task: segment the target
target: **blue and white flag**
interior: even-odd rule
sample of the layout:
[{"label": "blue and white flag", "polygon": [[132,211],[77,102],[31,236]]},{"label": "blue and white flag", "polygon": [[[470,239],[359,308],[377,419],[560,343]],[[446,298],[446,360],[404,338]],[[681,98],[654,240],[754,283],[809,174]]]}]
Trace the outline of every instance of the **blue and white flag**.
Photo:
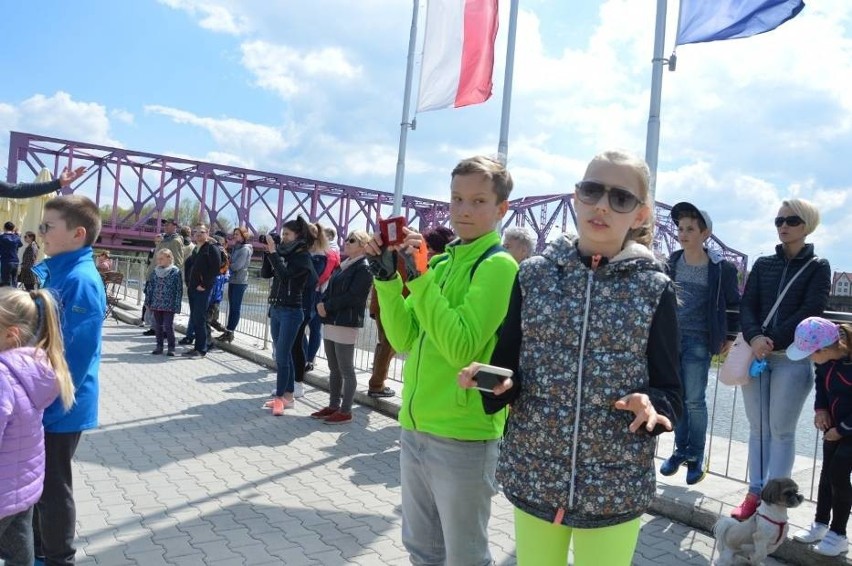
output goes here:
[{"label": "blue and white flag", "polygon": [[773,30],[799,13],[805,6],[803,0],[681,0],[676,45],[747,37]]}]

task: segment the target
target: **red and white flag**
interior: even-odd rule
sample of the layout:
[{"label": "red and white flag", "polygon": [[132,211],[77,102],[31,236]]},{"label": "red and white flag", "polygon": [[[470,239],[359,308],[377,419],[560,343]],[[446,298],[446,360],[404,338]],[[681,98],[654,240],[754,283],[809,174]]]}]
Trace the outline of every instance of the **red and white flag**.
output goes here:
[{"label": "red and white flag", "polygon": [[451,107],[460,107],[484,102],[491,96],[494,58],[494,47],[498,24],[498,0],[428,0],[417,110],[419,112]]}]

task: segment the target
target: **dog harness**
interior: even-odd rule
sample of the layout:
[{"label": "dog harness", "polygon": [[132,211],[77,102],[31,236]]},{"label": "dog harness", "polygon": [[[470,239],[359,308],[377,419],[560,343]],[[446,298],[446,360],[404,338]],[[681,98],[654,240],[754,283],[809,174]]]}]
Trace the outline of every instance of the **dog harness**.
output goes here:
[{"label": "dog harness", "polygon": [[758,516],[775,525],[778,527],[779,531],[778,535],[776,539],[773,543],[774,544],[778,543],[783,538],[784,534],[784,528],[788,523],[785,521],[776,521],[760,513],[757,513]]}]

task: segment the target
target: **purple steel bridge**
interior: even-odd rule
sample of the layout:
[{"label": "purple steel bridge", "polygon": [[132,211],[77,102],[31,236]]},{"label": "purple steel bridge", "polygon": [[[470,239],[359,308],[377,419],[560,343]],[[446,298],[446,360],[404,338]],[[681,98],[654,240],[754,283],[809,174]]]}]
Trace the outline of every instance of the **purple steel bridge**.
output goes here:
[{"label": "purple steel bridge", "polygon": [[[177,218],[188,222],[201,220],[222,228],[244,226],[254,235],[273,229],[299,214],[335,228],[339,236],[358,228],[375,232],[378,219],[392,215],[393,193],[274,173],[25,133],[11,132],[7,178],[12,183],[31,180],[44,167],[56,177],[63,167],[87,167],[86,173],[64,192],[83,194],[93,199],[105,214],[99,246],[119,250],[147,250],[166,219]],[[502,227],[525,226],[537,235],[539,250],[554,233],[575,231],[576,217],[573,205],[573,190],[562,194],[527,197],[512,200]],[[405,194],[402,203],[402,212],[409,224],[421,230],[448,222],[448,203]],[[670,205],[656,202],[655,250],[665,257],[677,248],[676,227],[669,218]],[[747,267],[747,255],[728,247],[714,235],[710,245],[720,251],[744,273]],[[189,210],[195,217],[185,219]]]}]

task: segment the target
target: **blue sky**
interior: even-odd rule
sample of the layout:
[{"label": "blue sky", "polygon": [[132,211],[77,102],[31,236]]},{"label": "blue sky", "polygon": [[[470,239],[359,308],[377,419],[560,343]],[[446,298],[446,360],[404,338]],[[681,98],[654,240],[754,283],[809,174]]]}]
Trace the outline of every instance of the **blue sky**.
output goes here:
[{"label": "blue sky", "polygon": [[[195,158],[392,191],[397,153],[404,77],[412,4],[407,0],[314,0],[310,2],[275,0],[83,0],[79,2],[0,0],[0,31],[5,43],[0,59],[5,81],[0,97],[0,174],[4,175],[9,129]],[[852,271],[852,95],[852,3],[847,0],[811,0],[801,15],[772,32],[751,38],[679,47],[677,72],[664,74],[657,199],[670,204],[687,199],[710,211],[718,237],[753,258],[772,251],[777,242],[772,220],[783,197],[799,196],[816,202],[824,220],[811,239],[836,270]],[[568,192],[596,151],[621,146],[643,155],[648,112],[655,3],[649,0],[521,0],[508,163],[517,183],[513,197]],[[497,153],[508,3],[502,0],[493,98],[482,106],[422,113],[408,139],[406,193],[445,198],[450,168],[460,159],[475,153]],[[678,2],[670,0],[666,54],[673,48]]]}]

